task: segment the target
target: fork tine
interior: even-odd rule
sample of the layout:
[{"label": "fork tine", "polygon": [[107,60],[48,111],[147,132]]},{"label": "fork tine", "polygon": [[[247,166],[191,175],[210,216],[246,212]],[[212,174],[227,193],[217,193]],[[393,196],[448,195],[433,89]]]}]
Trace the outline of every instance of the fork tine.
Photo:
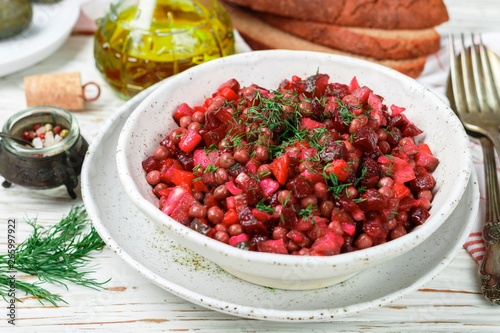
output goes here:
[{"label": "fork tine", "polygon": [[461,72],[461,63],[457,59],[457,51],[455,45],[455,36],[452,34],[449,35],[450,45],[450,86],[452,94],[450,94],[450,103],[454,109],[458,112],[467,112],[467,103],[465,98],[464,85],[464,81]]},{"label": "fork tine", "polygon": [[464,91],[464,95],[466,105],[469,112],[480,112],[480,105],[477,97],[479,92],[476,90],[476,86],[474,82],[477,81],[474,76],[477,75],[476,70],[473,68],[477,65],[477,61],[473,61],[472,59],[475,55],[471,48],[466,47],[465,39],[465,35],[461,33],[461,51],[460,60],[463,77]]},{"label": "fork tine", "polygon": [[481,66],[484,77],[485,88],[486,93],[482,96],[486,96],[485,102],[488,106],[491,111],[500,111],[500,98],[499,93],[496,86],[491,63],[488,51],[484,45],[481,35],[479,35],[479,41],[478,48]]},{"label": "fork tine", "polygon": [[478,105],[478,110],[485,110],[492,111],[489,106],[487,99],[487,94],[488,88],[483,85],[485,81],[485,75],[484,49],[481,40],[478,45],[476,42],[476,37],[474,33],[471,33],[471,39],[470,56],[472,72],[473,80],[475,89],[477,93],[475,95]]}]

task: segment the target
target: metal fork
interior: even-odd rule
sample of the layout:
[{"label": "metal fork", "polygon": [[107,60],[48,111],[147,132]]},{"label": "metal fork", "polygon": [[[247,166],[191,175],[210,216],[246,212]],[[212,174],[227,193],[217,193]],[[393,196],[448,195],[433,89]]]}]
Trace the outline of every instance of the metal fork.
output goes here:
[{"label": "metal fork", "polygon": [[500,118],[500,98],[498,94],[499,87],[495,80],[490,58],[496,56],[484,46],[480,36],[471,34],[472,46],[465,47],[465,37],[462,33],[460,40],[461,48],[457,54],[454,35],[450,35],[450,78],[447,93],[450,100],[450,104],[461,120],[468,133],[474,136],[478,136],[483,149],[486,190],[486,223],[482,233],[486,246],[486,253],[480,264],[479,271],[482,284],[482,291],[485,297],[494,304],[500,304],[500,194],[498,183],[494,147],[500,157],[500,142],[499,138]]}]

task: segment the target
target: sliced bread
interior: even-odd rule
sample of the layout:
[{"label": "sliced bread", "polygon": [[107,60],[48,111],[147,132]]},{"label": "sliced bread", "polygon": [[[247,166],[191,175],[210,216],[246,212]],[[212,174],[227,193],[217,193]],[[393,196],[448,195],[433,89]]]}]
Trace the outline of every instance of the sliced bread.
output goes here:
[{"label": "sliced bread", "polygon": [[396,29],[392,30],[380,29],[360,28],[344,27],[330,24],[295,20],[274,15],[266,14],[255,14],[259,12],[252,12],[265,22],[279,29],[312,42],[347,52],[379,59],[404,59],[413,58],[430,55],[438,51],[440,47],[440,36],[434,28],[421,29],[415,30],[404,30]]},{"label": "sliced bread", "polygon": [[258,11],[301,20],[321,22],[343,26],[388,29],[422,29],[434,27],[448,21],[449,17],[446,7],[442,0],[365,0],[238,0],[224,0],[230,3],[246,7]]},{"label": "sliced bread", "polygon": [[233,21],[234,26],[253,50],[274,49],[306,50],[330,53],[359,58],[377,63],[394,69],[402,73],[414,78],[418,77],[422,72],[426,61],[426,57],[419,57],[411,59],[399,60],[380,60],[373,58],[356,55],[331,48],[308,41],[271,26],[260,20],[249,12],[240,9],[236,7],[224,4],[229,13]]}]

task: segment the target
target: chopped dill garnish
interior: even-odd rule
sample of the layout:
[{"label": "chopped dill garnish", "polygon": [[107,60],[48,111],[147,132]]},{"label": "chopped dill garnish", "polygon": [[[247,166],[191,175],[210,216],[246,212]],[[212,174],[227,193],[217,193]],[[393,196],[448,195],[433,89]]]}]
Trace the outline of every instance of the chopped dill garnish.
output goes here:
[{"label": "chopped dill garnish", "polygon": [[275,210],[272,206],[268,205],[265,204],[265,199],[261,199],[256,205],[255,207],[259,210],[264,212],[269,213],[271,214],[275,212]]},{"label": "chopped dill garnish", "polygon": [[9,289],[8,272],[13,270],[38,277],[38,281],[34,283],[16,280],[16,288],[23,291],[28,295],[33,295],[41,304],[45,301],[57,307],[57,302],[66,302],[59,296],[51,293],[39,285],[46,282],[64,286],[68,290],[67,282],[98,290],[108,281],[100,282],[88,275],[93,272],[85,268],[91,259],[90,252],[102,250],[105,244],[91,223],[83,206],[75,206],[59,223],[47,228],[37,225],[33,219],[26,222],[33,228],[33,232],[28,239],[17,246],[15,250],[15,261],[7,254],[0,254],[0,294],[6,302]]}]

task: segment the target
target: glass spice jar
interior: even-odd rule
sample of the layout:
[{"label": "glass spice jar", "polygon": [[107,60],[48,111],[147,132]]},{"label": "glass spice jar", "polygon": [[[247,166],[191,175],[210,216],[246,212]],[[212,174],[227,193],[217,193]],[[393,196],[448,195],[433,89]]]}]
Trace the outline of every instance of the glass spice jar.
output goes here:
[{"label": "glass spice jar", "polygon": [[63,109],[52,107],[33,107],[18,112],[9,118],[3,127],[3,132],[13,135],[19,138],[25,138],[23,133],[39,124],[49,124],[61,127],[67,131],[67,135],[60,141],[46,147],[38,148],[21,144],[11,139],[5,138],[0,139],[0,175],[4,177],[3,187],[10,187],[12,183],[31,188],[44,189],[66,186],[68,194],[73,198],[77,198],[74,190],[78,185],[78,178],[88,146],[87,142],[80,133],[80,129],[76,119],[72,114]]},{"label": "glass spice jar", "polygon": [[162,80],[189,68],[216,58],[234,54],[235,47],[234,42],[233,25],[229,15],[223,6],[217,0],[121,0],[111,6],[108,13],[97,21],[98,27],[95,34],[94,53],[96,67],[121,98],[128,99],[148,87]]}]

